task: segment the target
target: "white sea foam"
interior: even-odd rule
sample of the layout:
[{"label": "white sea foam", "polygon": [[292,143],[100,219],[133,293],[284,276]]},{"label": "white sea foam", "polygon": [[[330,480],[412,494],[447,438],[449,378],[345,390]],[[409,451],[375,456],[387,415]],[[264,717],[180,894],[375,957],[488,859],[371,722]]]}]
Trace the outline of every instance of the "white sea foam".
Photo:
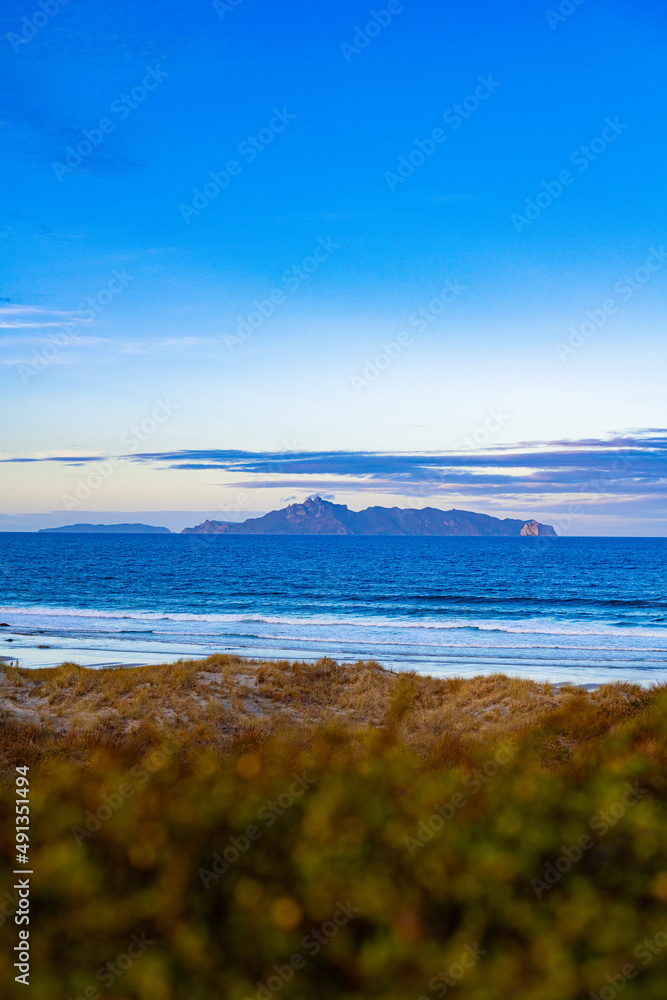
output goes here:
[{"label": "white sea foam", "polygon": [[[63,628],[69,635],[73,631],[112,633],[127,631],[157,635],[190,635],[194,641],[211,626],[222,626],[218,629],[209,629],[208,634],[229,634],[228,627],[233,625],[296,627],[299,634],[289,637],[295,639],[314,629],[329,629],[338,632],[360,630],[376,633],[402,631],[418,634],[457,632],[499,633],[511,636],[592,637],[661,640],[667,647],[667,627],[618,626],[596,621],[587,624],[577,621],[544,616],[517,620],[464,618],[448,615],[403,619],[385,615],[370,616],[352,615],[277,615],[242,612],[234,613],[165,613],[125,609],[113,611],[101,609],[81,609],[44,606],[6,606],[0,606],[0,616],[11,619],[10,624],[17,628]],[[152,625],[150,629],[140,630],[132,628],[132,623]]]}]

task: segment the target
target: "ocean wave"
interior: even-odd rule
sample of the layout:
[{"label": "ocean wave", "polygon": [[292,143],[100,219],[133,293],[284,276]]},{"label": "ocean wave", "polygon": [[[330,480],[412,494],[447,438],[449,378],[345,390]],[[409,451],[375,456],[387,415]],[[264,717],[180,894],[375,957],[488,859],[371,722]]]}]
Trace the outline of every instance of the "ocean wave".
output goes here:
[{"label": "ocean wave", "polygon": [[[195,641],[203,637],[202,630],[208,626],[221,626],[220,631],[212,630],[210,638],[232,636],[224,630],[224,626],[253,625],[279,626],[284,628],[389,631],[494,633],[519,636],[561,636],[567,638],[579,637],[665,639],[667,632],[665,628],[632,624],[589,622],[551,618],[514,620],[425,617],[404,619],[384,615],[366,616],[349,614],[333,615],[284,615],[249,612],[220,613],[156,612],[132,610],[82,609],[32,605],[0,606],[0,614],[16,628],[28,626],[44,628],[48,619],[48,628],[61,627],[69,632],[112,633],[170,635],[186,633]],[[128,622],[151,623],[153,628],[140,630],[128,628]],[[161,629],[155,626],[173,624],[173,629]],[[99,628],[90,627],[95,622],[99,622]],[[288,638],[284,634],[273,638]]]}]

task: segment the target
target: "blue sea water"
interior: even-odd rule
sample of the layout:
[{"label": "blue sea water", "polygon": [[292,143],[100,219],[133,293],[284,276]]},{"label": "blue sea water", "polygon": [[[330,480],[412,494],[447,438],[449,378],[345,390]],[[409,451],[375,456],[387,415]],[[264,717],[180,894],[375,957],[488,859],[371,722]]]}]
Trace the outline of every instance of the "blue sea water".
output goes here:
[{"label": "blue sea water", "polygon": [[0,621],[0,652],[28,666],[72,659],[86,664],[155,662],[228,650],[247,656],[314,659],[324,655],[346,661],[372,657],[386,666],[444,675],[466,675],[493,671],[578,683],[628,679],[646,684],[667,679],[667,538],[637,538],[313,537],[170,535],[68,535],[0,533]]}]

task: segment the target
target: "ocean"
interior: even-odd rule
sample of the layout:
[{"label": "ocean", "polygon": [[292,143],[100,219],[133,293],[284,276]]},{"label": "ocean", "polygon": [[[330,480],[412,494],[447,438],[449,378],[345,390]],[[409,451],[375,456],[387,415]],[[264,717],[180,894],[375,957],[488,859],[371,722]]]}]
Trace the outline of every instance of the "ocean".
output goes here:
[{"label": "ocean", "polygon": [[0,532],[0,653],[26,666],[49,665],[69,660],[88,665],[160,662],[227,651],[250,657],[313,660],[325,655],[346,662],[372,658],[386,666],[446,676],[501,672],[555,682],[594,683],[621,679],[646,684],[667,680],[667,538],[317,537],[181,535],[67,535]]}]

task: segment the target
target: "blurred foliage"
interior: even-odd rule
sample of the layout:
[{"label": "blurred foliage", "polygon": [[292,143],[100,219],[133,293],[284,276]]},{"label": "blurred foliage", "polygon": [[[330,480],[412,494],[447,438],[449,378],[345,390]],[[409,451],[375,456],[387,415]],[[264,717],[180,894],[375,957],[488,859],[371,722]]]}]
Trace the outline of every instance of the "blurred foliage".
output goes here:
[{"label": "blurred foliage", "polygon": [[[0,804],[3,889],[11,896],[14,879],[14,765],[31,765],[31,986],[15,985],[12,965],[17,929],[9,916],[0,928],[2,996],[54,1000],[98,994],[108,1000],[236,1000],[277,995],[288,1000],[379,998],[393,1000],[451,995],[467,1000],[572,1000],[597,995],[630,962],[640,971],[623,989],[626,999],[663,1000],[667,978],[667,947],[644,964],[633,952],[667,926],[667,696],[662,689],[639,699],[619,716],[575,694],[537,726],[517,730],[511,755],[490,739],[467,741],[441,732],[417,752],[392,724],[351,731],[330,724],[263,734],[249,727],[224,749],[195,732],[176,731],[166,745],[164,732],[147,726],[131,734],[71,733],[58,739],[50,732],[5,723],[0,731],[5,777]],[[539,899],[532,884],[585,834],[593,844]],[[133,937],[152,943],[118,976],[96,972],[127,953]],[[397,688],[391,710],[398,723],[410,710],[414,689],[407,680]],[[477,949],[485,954],[458,978],[460,957]],[[340,904],[360,911],[336,927]],[[316,952],[308,935],[324,926],[324,942]],[[613,818],[606,831],[591,823],[605,813]],[[304,960],[292,975],[284,972],[294,955]],[[627,793],[627,782],[647,791],[634,798]],[[437,976],[456,969],[453,987]]]}]

